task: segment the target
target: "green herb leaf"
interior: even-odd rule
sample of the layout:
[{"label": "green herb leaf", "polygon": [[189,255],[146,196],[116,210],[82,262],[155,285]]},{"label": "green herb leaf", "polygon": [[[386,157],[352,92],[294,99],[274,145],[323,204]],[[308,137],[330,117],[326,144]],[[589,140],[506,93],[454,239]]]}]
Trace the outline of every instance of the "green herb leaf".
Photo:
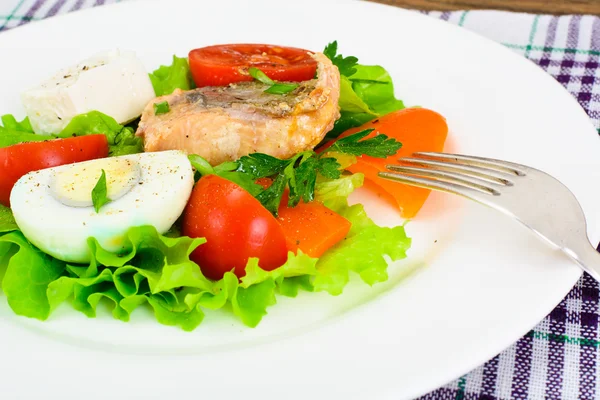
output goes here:
[{"label": "green herb leaf", "polygon": [[341,176],[340,165],[334,158],[320,158],[313,153],[305,155],[301,160],[299,165],[291,171],[287,171],[289,176],[289,184],[290,192],[288,206],[293,207],[297,205],[302,200],[305,202],[310,202],[314,200],[315,191],[315,187],[317,180],[318,173],[330,179],[336,179]]},{"label": "green herb leaf", "polygon": [[297,84],[277,83],[272,86],[263,92],[273,94],[279,94],[281,95],[286,94],[293,91],[300,86]]},{"label": "green herb leaf", "polygon": [[333,42],[328,44],[324,49],[323,54],[329,58],[335,66],[337,66],[341,75],[348,77],[352,76],[356,71],[356,67],[358,63],[358,58],[351,56],[347,57],[343,57],[341,54],[337,54],[338,45],[337,40]]},{"label": "green herb leaf", "polygon": [[210,164],[207,160],[200,156],[195,154],[189,154],[188,158],[191,164],[202,176],[214,174],[215,172],[214,168]]},{"label": "green herb leaf", "polygon": [[260,193],[257,197],[261,203],[276,216],[277,212],[286,185],[290,189],[288,205],[294,207],[302,200],[309,202],[314,199],[314,192],[318,174],[330,179],[336,179],[341,176],[340,165],[335,158],[327,157],[321,157],[313,151],[306,151],[284,160],[261,153],[256,153],[245,156],[238,160],[238,172],[249,176],[254,180],[260,178],[277,176],[272,186]]},{"label": "green herb leaf", "polygon": [[100,208],[111,201],[107,196],[107,190],[106,175],[104,169],[102,169],[101,175],[98,181],[93,189],[91,194],[92,198],[93,205],[96,213],[99,213]]},{"label": "green herb leaf", "polygon": [[342,166],[341,165],[336,158],[330,157],[321,157],[316,167],[317,171],[326,178],[331,179],[339,179],[341,175],[340,170]]},{"label": "green herb leaf", "polygon": [[371,66],[358,64],[357,57],[344,57],[337,54],[338,46],[336,40],[325,48],[324,53],[340,71],[341,77],[339,102],[341,117],[336,122],[332,131],[328,132],[326,137],[327,141],[335,138],[348,129],[359,126],[378,117],[404,108],[403,102],[395,97],[394,86],[390,75],[383,67],[376,65]]},{"label": "green herb leaf", "polygon": [[155,115],[159,115],[168,113],[170,111],[170,107],[168,101],[164,101],[159,103],[154,103],[153,106]]},{"label": "green herb leaf", "polygon": [[386,158],[397,153],[397,151],[401,148],[402,144],[394,139],[390,138],[383,134],[380,134],[372,138],[360,141],[373,131],[373,129],[367,129],[340,139],[338,139],[330,149],[339,152],[358,156],[363,155],[379,158]]},{"label": "green herb leaf", "polygon": [[251,67],[248,71],[250,75],[255,79],[262,83],[271,86],[263,92],[273,94],[286,94],[294,90],[299,86],[298,84],[282,83],[278,83],[269,78],[264,72],[259,69],[255,67]]},{"label": "green herb leaf", "polygon": [[349,129],[360,126],[376,118],[372,114],[364,113],[356,113],[344,111],[342,110],[340,113],[341,115],[339,119],[335,121],[333,129],[327,133],[324,142],[326,142],[336,138]]},{"label": "green herb leaf", "polygon": [[201,176],[214,174],[235,183],[247,191],[254,196],[258,195],[262,191],[262,187],[254,182],[255,180],[251,174],[244,173],[236,171],[238,164],[237,162],[226,162],[213,168],[207,160],[198,155],[193,154],[187,156],[193,166]]},{"label": "green herb leaf", "polygon": [[289,179],[284,173],[279,173],[276,178],[273,182],[270,187],[264,190],[255,197],[264,205],[273,215],[278,216],[278,209],[285,189]]},{"label": "green herb leaf", "polygon": [[259,69],[255,67],[250,67],[248,71],[251,77],[258,81],[267,85],[274,85],[276,81],[274,81],[267,76],[264,72]]},{"label": "green herb leaf", "polygon": [[238,161],[238,166],[237,171],[249,174],[255,179],[272,176],[282,171],[290,162],[289,160],[282,160],[266,154],[260,153],[255,153],[241,157]]},{"label": "green herb leaf", "polygon": [[314,200],[314,192],[317,176],[317,172],[319,161],[316,157],[304,157],[301,161],[299,166],[294,171],[295,174],[294,185],[290,185],[290,194],[288,204],[288,206],[294,207],[303,199],[305,203]]}]

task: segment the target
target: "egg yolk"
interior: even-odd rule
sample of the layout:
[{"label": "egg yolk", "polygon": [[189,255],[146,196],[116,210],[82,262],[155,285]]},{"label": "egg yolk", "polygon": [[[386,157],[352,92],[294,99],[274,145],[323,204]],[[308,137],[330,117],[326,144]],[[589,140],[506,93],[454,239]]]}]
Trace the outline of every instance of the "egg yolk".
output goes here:
[{"label": "egg yolk", "polygon": [[63,204],[72,207],[93,207],[92,196],[92,191],[97,184],[103,169],[106,176],[107,196],[111,201],[115,201],[130,191],[140,181],[141,171],[139,164],[135,160],[115,158],[105,158],[77,164],[73,164],[55,173],[51,185],[51,192],[54,197]]}]

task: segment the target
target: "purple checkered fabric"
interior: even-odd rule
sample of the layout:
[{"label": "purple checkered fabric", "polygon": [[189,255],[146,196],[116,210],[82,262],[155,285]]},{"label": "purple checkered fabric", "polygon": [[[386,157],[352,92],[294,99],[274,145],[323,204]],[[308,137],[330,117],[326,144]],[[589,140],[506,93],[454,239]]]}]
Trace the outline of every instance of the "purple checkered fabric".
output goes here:
[{"label": "purple checkered fabric", "polygon": [[[422,398],[430,400],[471,399],[507,400],[518,399],[600,399],[600,380],[598,376],[600,332],[599,327],[600,301],[599,284],[586,274],[559,305],[531,331],[507,349],[480,367]],[[503,44],[542,67],[566,88],[586,111],[600,134],[600,18],[589,16],[553,16],[484,11],[465,12],[432,12],[428,14],[477,32]],[[29,22],[76,10],[121,1],[117,0],[2,0],[0,4],[0,32]]]}]

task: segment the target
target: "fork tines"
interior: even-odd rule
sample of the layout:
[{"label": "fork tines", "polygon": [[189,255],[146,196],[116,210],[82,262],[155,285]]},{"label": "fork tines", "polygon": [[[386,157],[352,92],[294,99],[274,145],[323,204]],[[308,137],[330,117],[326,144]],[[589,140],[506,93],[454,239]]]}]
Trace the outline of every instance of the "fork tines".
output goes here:
[{"label": "fork tines", "polygon": [[414,153],[412,158],[400,158],[400,162],[407,165],[387,165],[387,168],[396,172],[379,172],[380,177],[416,186],[458,194],[472,198],[477,192],[496,196],[501,195],[497,188],[505,186],[513,186],[513,178],[526,175],[526,168],[520,165],[504,161],[480,157],[443,153],[421,152]]}]

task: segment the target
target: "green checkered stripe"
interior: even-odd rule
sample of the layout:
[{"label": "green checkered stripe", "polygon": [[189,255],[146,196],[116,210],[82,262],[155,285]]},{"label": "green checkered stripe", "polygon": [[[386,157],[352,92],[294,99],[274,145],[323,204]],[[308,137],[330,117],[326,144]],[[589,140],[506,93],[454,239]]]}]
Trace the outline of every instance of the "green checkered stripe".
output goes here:
[{"label": "green checkered stripe", "polygon": [[[524,337],[488,362],[456,380],[423,397],[432,400],[458,399],[499,400],[528,399],[600,399],[600,380],[598,376],[600,336],[599,324],[600,306],[600,287],[591,277],[585,275],[557,308]],[[479,33],[505,45],[540,66],[561,83],[577,100],[586,111],[600,133],[600,18],[589,16],[567,16],[559,17],[487,11],[462,12],[431,12],[430,15]],[[75,10],[117,2],[122,0],[1,0],[0,5],[0,32],[34,21]]]},{"label": "green checkered stripe", "polygon": [[81,9],[113,3],[119,2],[122,0],[0,0],[0,32],[9,29],[22,25],[26,23]]}]

